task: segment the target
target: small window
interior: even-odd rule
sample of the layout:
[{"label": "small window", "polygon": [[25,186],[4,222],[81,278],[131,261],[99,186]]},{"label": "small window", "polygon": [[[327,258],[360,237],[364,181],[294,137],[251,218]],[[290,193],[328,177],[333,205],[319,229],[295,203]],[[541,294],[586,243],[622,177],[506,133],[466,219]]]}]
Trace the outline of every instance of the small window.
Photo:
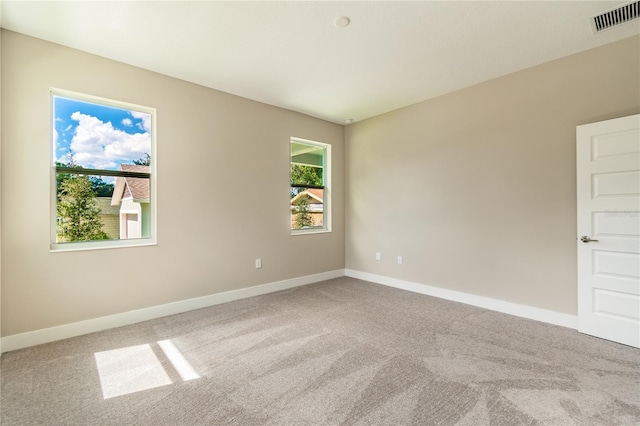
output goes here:
[{"label": "small window", "polygon": [[154,109],[52,89],[52,183],[51,250],[74,250],[155,244],[155,204]]},{"label": "small window", "polygon": [[292,234],[299,234],[330,231],[330,145],[321,143],[298,139],[291,139],[290,146],[290,209]]}]

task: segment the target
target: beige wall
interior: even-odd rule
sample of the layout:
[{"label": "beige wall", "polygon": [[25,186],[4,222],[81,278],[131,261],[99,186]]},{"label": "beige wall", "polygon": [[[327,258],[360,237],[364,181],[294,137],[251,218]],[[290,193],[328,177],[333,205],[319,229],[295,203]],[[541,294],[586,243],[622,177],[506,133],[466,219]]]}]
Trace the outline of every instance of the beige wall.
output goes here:
[{"label": "beige wall", "polygon": [[[344,268],[344,130],[341,126],[282,109],[258,103],[11,32],[2,31],[2,255],[2,337],[10,335],[251,286]],[[49,253],[50,87],[54,87],[157,108],[158,246],[77,252]],[[289,138],[293,136],[332,144],[333,233],[291,237],[289,201]],[[256,271],[253,259],[262,258],[263,268]],[[262,207],[256,216],[254,206]]]},{"label": "beige wall", "polygon": [[[577,314],[576,230],[575,126],[640,112],[640,38],[635,37],[506,76],[431,100],[348,126],[346,132],[347,168],[347,201],[346,268],[571,314]],[[405,257],[403,266],[396,263],[397,254]],[[375,261],[375,251],[382,252],[382,261]]]}]

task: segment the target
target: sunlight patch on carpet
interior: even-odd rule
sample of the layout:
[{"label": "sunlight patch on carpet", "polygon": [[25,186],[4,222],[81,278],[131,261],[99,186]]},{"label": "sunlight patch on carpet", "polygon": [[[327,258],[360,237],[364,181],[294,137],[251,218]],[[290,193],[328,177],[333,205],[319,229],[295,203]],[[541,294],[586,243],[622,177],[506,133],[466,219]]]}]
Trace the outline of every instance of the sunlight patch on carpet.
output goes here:
[{"label": "sunlight patch on carpet", "polygon": [[140,345],[94,353],[98,370],[104,399],[111,398],[171,384],[172,382],[155,353],[149,344]]},{"label": "sunlight patch on carpet", "polygon": [[157,342],[162,350],[182,379],[185,381],[201,378],[170,339]]}]

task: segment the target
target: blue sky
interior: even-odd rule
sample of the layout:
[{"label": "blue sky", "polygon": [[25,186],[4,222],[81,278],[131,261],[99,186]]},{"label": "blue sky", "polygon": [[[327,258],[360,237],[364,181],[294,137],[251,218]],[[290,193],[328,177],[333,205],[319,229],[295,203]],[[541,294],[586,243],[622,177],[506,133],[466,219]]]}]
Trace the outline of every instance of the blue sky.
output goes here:
[{"label": "blue sky", "polygon": [[75,100],[54,95],[54,136],[56,161],[67,162],[71,153],[76,163],[88,168],[117,170],[121,163],[132,164],[135,159],[145,158],[145,153],[151,154],[150,114]]}]

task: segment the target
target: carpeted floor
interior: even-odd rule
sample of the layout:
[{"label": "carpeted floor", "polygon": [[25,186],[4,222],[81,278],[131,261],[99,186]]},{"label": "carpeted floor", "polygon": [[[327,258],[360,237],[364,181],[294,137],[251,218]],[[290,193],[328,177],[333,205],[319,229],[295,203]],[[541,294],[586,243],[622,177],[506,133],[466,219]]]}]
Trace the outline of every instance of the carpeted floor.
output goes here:
[{"label": "carpeted floor", "polygon": [[0,366],[1,391],[1,425],[490,425],[640,425],[640,350],[583,335],[576,331],[347,278],[334,280],[3,354]]}]

